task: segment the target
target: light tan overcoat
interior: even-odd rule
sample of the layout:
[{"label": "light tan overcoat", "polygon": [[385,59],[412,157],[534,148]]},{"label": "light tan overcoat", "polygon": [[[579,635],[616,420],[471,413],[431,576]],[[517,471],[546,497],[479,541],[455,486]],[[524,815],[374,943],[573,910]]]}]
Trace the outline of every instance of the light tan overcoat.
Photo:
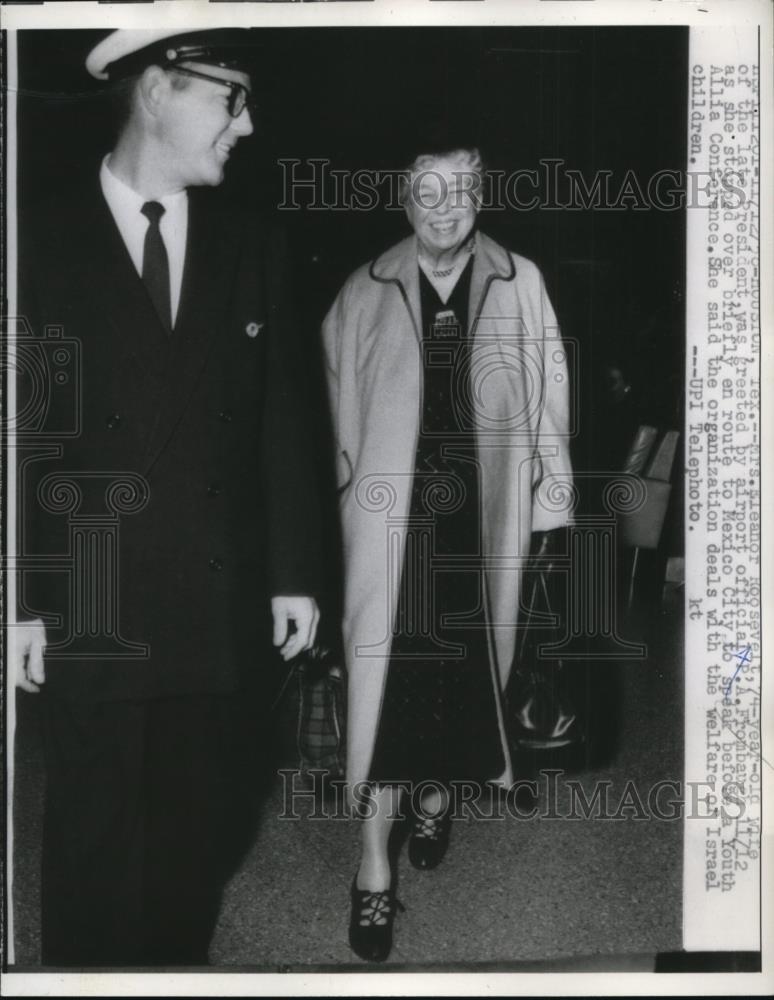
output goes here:
[{"label": "light tan overcoat", "polygon": [[[350,790],[368,777],[386,676],[404,552],[422,404],[422,343],[416,237],[410,236],[349,276],[325,319],[323,333],[337,451],[345,578],[343,637],[349,681],[347,770]],[[504,690],[513,660],[520,581],[533,531],[560,527],[568,522],[572,495],[569,453],[569,396],[567,354],[539,270],[531,261],[509,252],[479,232],[471,280],[468,329],[473,335],[469,400],[476,432],[481,495],[481,571],[490,650],[490,666],[497,691]],[[505,759],[510,758],[499,712]],[[512,781],[509,765],[502,781]]]}]

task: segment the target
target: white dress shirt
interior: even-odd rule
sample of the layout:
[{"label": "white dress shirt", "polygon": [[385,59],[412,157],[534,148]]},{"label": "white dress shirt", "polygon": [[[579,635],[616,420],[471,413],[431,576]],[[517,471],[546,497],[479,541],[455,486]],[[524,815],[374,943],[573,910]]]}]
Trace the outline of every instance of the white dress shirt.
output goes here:
[{"label": "white dress shirt", "polygon": [[109,154],[103,160],[100,172],[100,180],[102,191],[138,274],[142,275],[144,244],[149,221],[140,211],[147,200],[155,200],[164,206],[165,211],[160,221],[159,228],[168,256],[170,280],[170,297],[172,324],[175,324],[180,300],[185,256],[188,221],[188,196],[185,190],[157,199],[145,199],[113,174],[109,167]]}]

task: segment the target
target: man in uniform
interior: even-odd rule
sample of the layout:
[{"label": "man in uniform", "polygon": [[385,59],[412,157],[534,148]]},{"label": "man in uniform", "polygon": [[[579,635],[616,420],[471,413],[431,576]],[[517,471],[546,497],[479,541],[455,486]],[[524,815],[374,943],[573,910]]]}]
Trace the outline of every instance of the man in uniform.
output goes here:
[{"label": "man in uniform", "polygon": [[88,55],[86,69],[118,92],[122,116],[114,148],[68,197],[20,219],[20,306],[38,346],[50,346],[52,328],[80,347],[78,434],[57,436],[66,423],[55,388],[51,388],[38,444],[19,466],[23,511],[19,550],[27,568],[20,586],[21,620],[11,647],[20,688],[40,692],[47,780],[42,875],[42,951],[44,964],[66,966],[183,965],[205,963],[223,885],[244,842],[245,798],[259,778],[249,767],[267,723],[273,641],[286,661],[313,644],[318,619],[319,523],[297,375],[300,352],[290,315],[281,240],[239,203],[227,203],[217,189],[236,143],[254,130],[243,32],[188,33],[119,30],[105,37]]}]

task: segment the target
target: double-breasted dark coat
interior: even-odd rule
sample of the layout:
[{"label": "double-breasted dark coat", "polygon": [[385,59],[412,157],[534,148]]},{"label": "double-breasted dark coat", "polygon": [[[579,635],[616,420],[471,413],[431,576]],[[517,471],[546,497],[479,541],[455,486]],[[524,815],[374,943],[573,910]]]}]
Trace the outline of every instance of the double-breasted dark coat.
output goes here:
[{"label": "double-breasted dark coat", "polygon": [[302,346],[291,318],[282,245],[276,233],[219,191],[199,189],[189,192],[189,225],[181,300],[173,335],[164,332],[101,193],[96,172],[89,188],[20,220],[20,310],[31,332],[20,337],[21,357],[33,367],[19,376],[20,557],[25,568],[21,585],[22,615],[43,615],[48,632],[47,689],[62,697],[106,699],[228,692],[238,688],[243,671],[258,669],[270,642],[270,596],[317,593],[319,576],[317,503],[299,373]]}]

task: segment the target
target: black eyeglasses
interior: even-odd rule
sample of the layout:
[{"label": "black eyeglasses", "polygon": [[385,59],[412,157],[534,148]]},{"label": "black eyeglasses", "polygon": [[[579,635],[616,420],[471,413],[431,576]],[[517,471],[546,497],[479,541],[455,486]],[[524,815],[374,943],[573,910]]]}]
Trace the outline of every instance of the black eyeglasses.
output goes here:
[{"label": "black eyeglasses", "polygon": [[229,114],[232,118],[237,118],[246,107],[251,117],[255,118],[256,106],[251,93],[243,84],[237,82],[206,74],[182,66],[170,66],[169,69],[182,74],[212,82],[230,88],[226,106]]}]

